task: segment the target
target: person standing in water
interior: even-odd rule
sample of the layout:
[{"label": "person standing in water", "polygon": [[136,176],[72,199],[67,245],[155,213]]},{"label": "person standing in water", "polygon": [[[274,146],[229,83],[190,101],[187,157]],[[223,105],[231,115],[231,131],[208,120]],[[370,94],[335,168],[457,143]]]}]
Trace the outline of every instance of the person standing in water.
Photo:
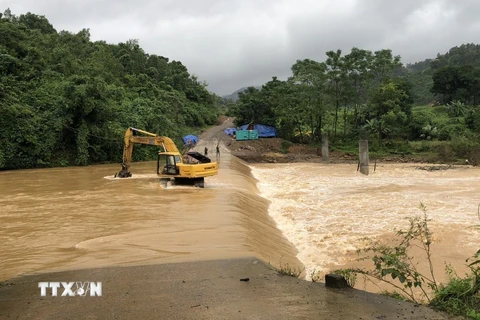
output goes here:
[{"label": "person standing in water", "polygon": [[220,157],[220,149],[218,144],[217,143],[216,150],[216,156],[219,157]]}]

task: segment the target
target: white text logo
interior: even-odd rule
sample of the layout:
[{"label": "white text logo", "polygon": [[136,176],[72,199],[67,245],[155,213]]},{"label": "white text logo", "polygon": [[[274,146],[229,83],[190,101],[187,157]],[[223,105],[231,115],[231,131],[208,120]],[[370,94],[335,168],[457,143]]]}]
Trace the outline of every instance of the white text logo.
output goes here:
[{"label": "white text logo", "polygon": [[[68,296],[102,296],[102,282],[39,282],[38,287],[40,288],[40,292],[41,296],[46,296],[48,289],[51,289],[51,296]],[[63,290],[60,294],[60,288]]]}]

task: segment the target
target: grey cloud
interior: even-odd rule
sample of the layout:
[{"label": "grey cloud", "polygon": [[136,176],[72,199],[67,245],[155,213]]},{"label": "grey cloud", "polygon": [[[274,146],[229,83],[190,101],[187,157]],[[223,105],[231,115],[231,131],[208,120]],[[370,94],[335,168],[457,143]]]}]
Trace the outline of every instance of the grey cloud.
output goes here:
[{"label": "grey cloud", "polygon": [[105,40],[112,43],[125,41],[131,38],[137,39],[146,52],[165,56],[173,60],[179,60],[194,74],[209,83],[209,89],[220,94],[228,94],[243,86],[263,84],[274,76],[284,79],[290,75],[290,68],[297,59],[307,58],[324,61],[326,51],[340,49],[347,53],[353,46],[371,50],[390,48],[396,54],[401,55],[404,62],[414,62],[446,52],[451,47],[468,42],[480,43],[480,25],[477,18],[480,7],[480,2],[475,0],[411,0],[395,1],[373,0],[252,0],[81,0],[0,0],[2,8],[10,7],[15,15],[30,12],[46,16],[58,31],[64,29],[74,32],[89,27],[93,40]]}]

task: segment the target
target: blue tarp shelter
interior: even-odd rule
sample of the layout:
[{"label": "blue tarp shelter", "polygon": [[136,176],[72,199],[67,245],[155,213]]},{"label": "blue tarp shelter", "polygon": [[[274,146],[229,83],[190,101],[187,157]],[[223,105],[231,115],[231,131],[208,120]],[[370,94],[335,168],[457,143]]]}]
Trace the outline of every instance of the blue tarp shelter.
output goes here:
[{"label": "blue tarp shelter", "polygon": [[228,128],[223,131],[228,135],[232,136],[236,131],[236,128]]},{"label": "blue tarp shelter", "polygon": [[182,138],[184,144],[187,145],[195,145],[198,141],[199,140],[197,136],[193,135],[187,135]]},{"label": "blue tarp shelter", "polygon": [[[275,127],[261,124],[254,124],[253,126],[253,130],[258,130],[258,137],[262,138],[273,137],[277,137],[278,135],[277,131]],[[247,124],[240,127],[239,130],[252,130],[252,126],[251,124]]]}]

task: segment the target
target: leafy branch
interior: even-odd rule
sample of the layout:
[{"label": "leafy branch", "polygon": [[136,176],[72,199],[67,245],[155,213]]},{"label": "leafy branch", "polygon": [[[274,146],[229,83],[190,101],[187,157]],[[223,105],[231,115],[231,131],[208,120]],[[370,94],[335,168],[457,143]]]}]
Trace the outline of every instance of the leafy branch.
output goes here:
[{"label": "leafy branch", "polygon": [[[354,287],[354,281],[358,275],[363,276],[365,280],[370,282],[378,287],[378,281],[386,283],[399,291],[387,294],[398,298],[399,294],[412,302],[421,303],[425,298],[429,305],[454,315],[462,315],[469,319],[480,320],[480,249],[472,257],[466,260],[470,272],[463,277],[459,277],[449,265],[446,266],[446,273],[449,279],[448,284],[439,284],[436,278],[432,261],[432,233],[429,227],[429,221],[425,205],[420,204],[423,215],[409,219],[410,225],[406,231],[400,230],[396,232],[398,238],[393,245],[388,245],[372,240],[367,239],[368,247],[357,251],[362,257],[357,261],[370,260],[375,264],[372,269],[360,268],[343,269],[334,272],[350,279],[349,284]],[[417,264],[409,252],[414,248],[418,248],[424,253],[428,266],[427,274],[418,271]],[[477,213],[480,220],[480,204]],[[479,224],[475,228],[480,228]]]},{"label": "leafy branch", "polygon": [[[425,206],[421,204],[421,209],[424,215],[415,217],[409,219],[410,226],[407,231],[400,230],[395,233],[401,239],[392,245],[387,245],[375,240],[367,239],[367,247],[358,251],[358,253],[363,256],[357,260],[361,261],[366,260],[371,260],[374,266],[373,269],[357,268],[343,269],[335,273],[348,274],[351,278],[361,274],[367,280],[374,282],[379,280],[392,286],[398,290],[405,296],[412,301],[419,303],[423,297],[430,303],[428,288],[434,291],[438,290],[438,284],[434,272],[431,249],[432,239],[432,233],[429,228],[428,224],[429,220],[427,215]],[[418,263],[415,263],[409,251],[414,247],[418,247],[425,253],[429,268],[429,274],[424,274],[420,273],[417,267]],[[418,292],[415,288],[419,288],[420,294]]]}]

